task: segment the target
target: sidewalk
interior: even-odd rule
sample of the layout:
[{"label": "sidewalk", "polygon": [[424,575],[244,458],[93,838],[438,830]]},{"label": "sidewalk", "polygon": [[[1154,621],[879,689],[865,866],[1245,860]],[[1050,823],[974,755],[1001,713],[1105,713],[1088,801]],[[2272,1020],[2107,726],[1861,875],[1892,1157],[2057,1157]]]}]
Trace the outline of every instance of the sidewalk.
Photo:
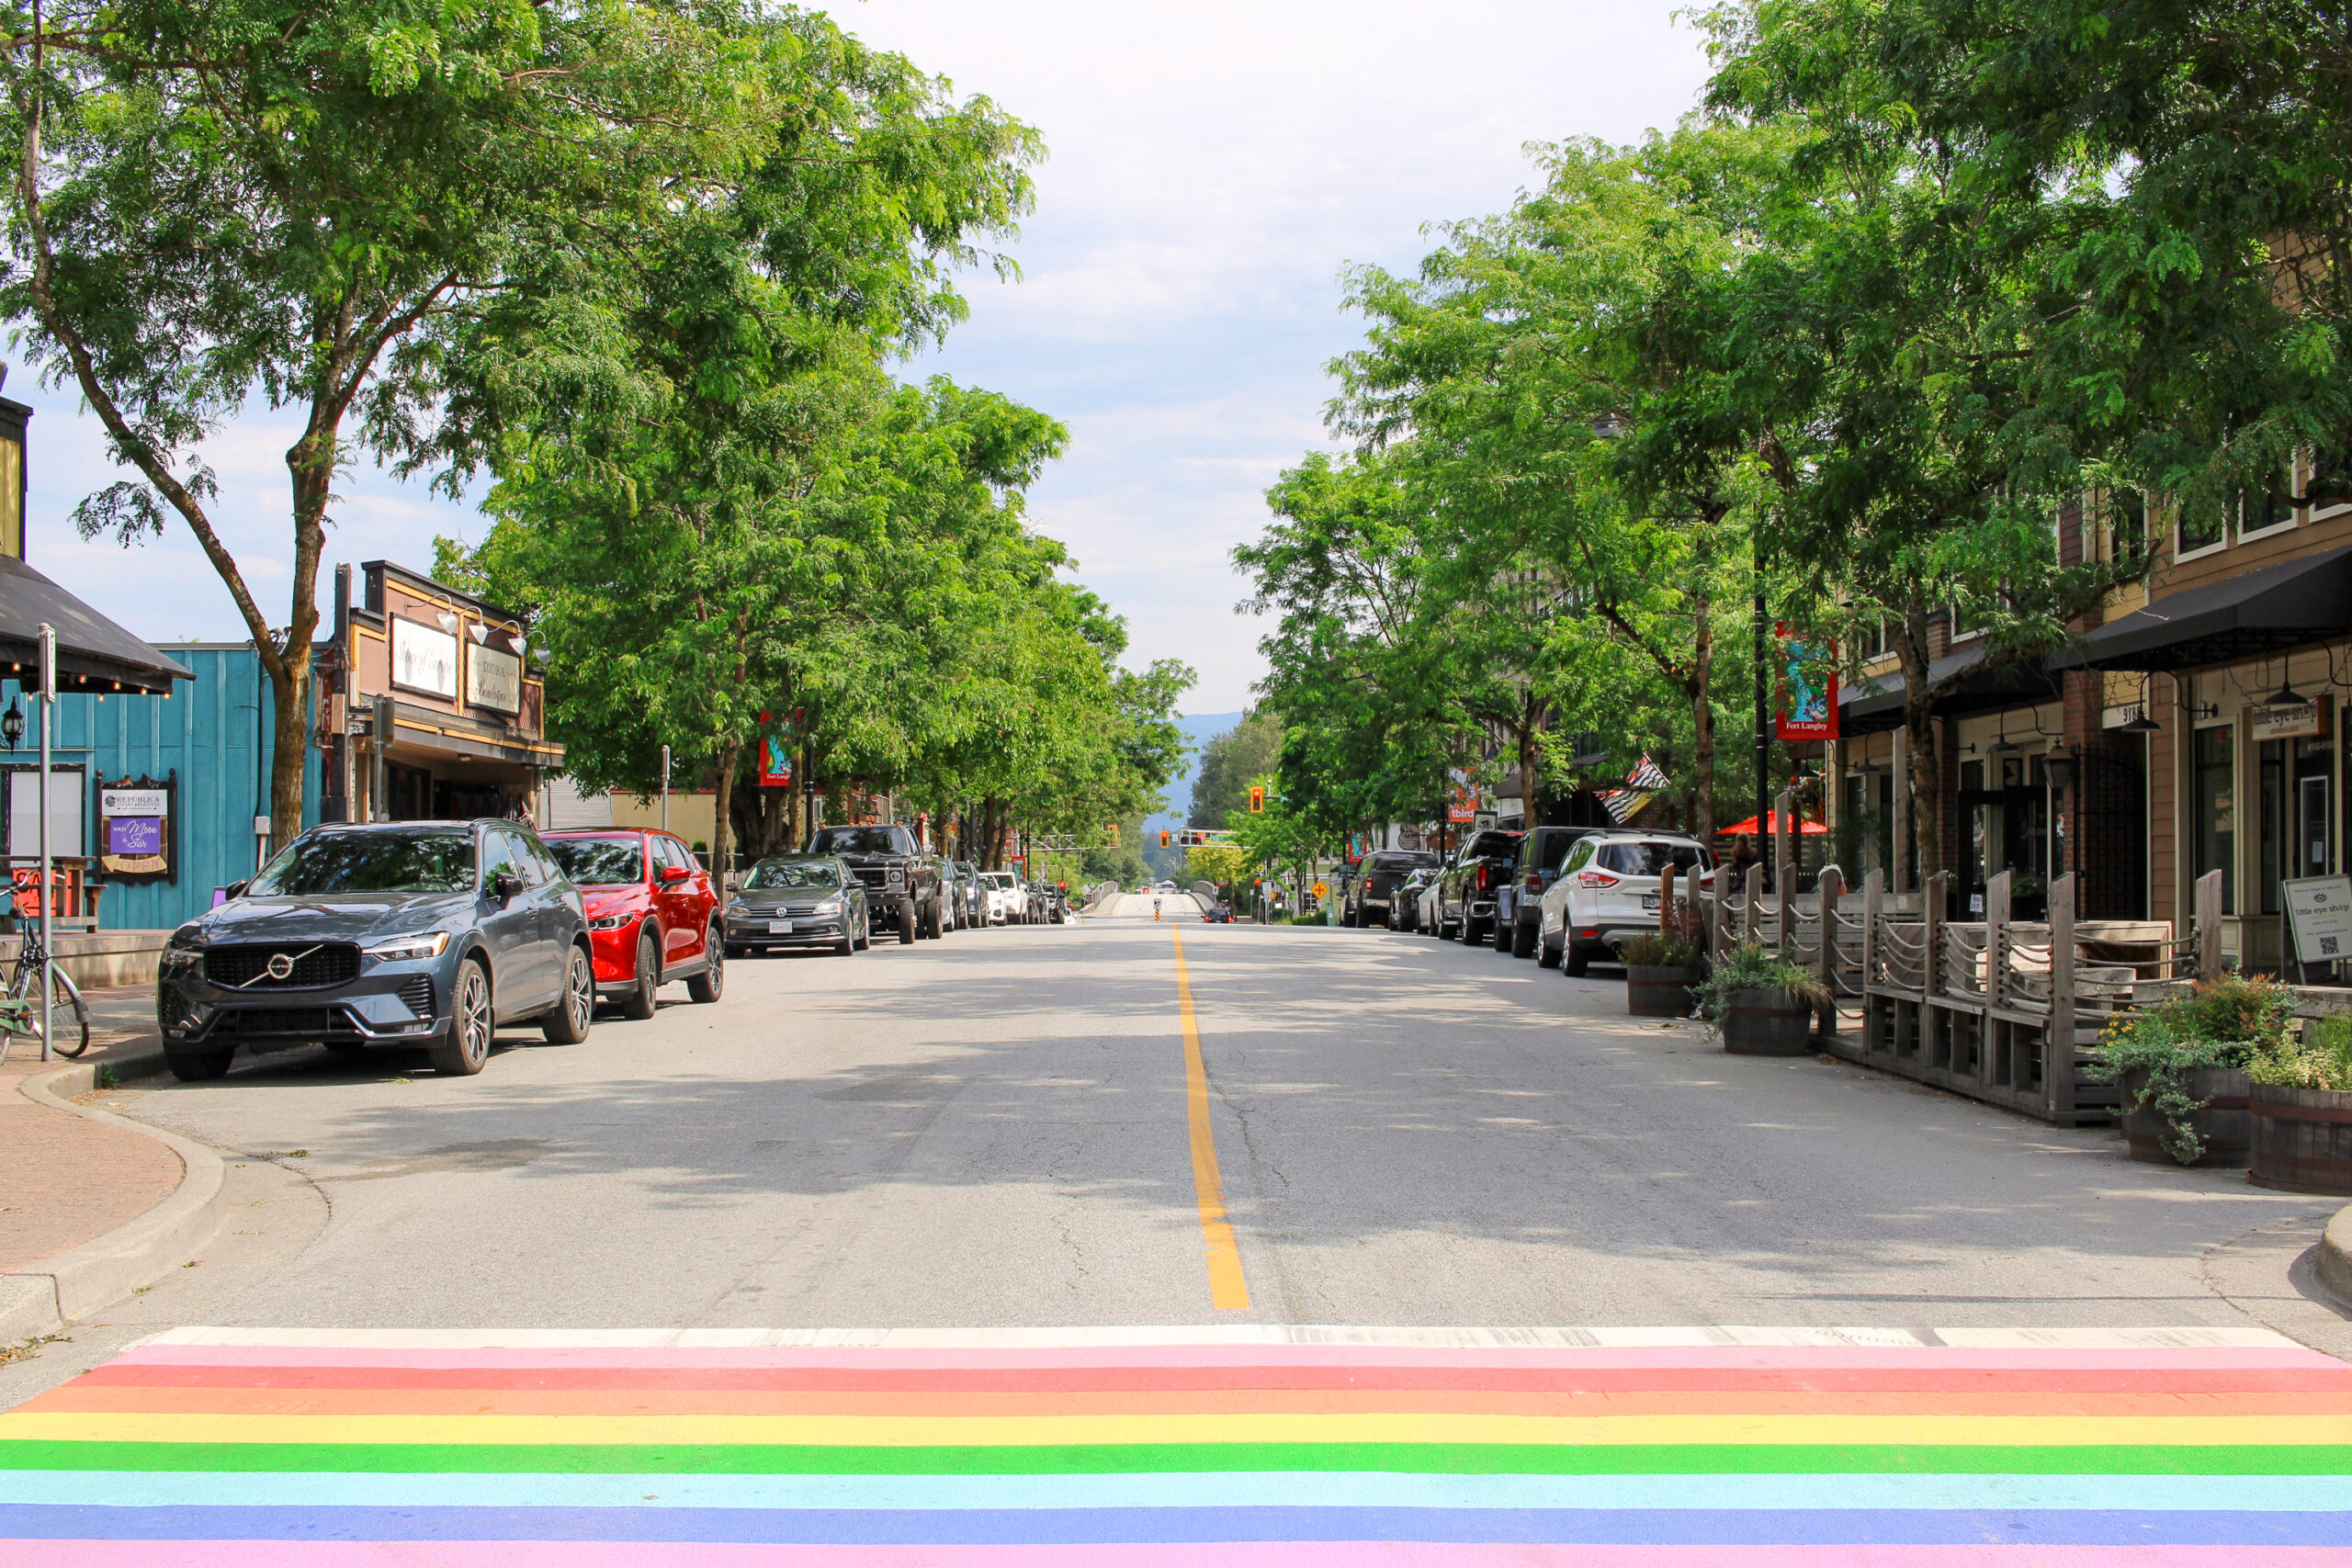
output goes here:
[{"label": "sidewalk", "polygon": [[88,1242],[151,1210],[178,1189],[185,1170],[180,1156],[154,1137],[38,1103],[21,1091],[26,1079],[64,1066],[106,1066],[128,1077],[162,1066],[149,986],[88,992],[92,1016],[92,1049],[77,1062],[40,1062],[38,1045],[12,1040],[8,1061],[0,1065],[0,1273],[12,1272]]}]

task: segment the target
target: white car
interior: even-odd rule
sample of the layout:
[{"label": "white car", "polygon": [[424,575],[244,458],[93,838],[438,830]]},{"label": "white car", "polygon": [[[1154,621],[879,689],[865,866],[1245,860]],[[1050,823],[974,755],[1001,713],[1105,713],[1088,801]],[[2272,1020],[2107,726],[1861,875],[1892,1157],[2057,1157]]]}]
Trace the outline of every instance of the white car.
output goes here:
[{"label": "white car", "polygon": [[987,897],[987,917],[989,924],[998,925],[1011,923],[1025,919],[1027,910],[1026,891],[1013,873],[1003,871],[980,873],[980,879]]},{"label": "white car", "polygon": [[1712,852],[1696,839],[1682,833],[1609,829],[1579,840],[1570,850],[1557,879],[1542,896],[1538,961],[1547,967],[1560,965],[1569,976],[1582,976],[1591,961],[1608,962],[1631,938],[1658,930],[1661,874],[1668,864],[1678,869],[1678,879],[1713,872]]}]

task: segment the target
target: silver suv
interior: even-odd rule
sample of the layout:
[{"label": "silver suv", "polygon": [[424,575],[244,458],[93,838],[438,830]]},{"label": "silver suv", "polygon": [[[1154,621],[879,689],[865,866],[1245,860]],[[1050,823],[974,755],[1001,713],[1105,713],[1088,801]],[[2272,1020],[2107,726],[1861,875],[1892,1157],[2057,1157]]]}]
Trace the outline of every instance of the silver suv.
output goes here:
[{"label": "silver suv", "polygon": [[1677,832],[1609,829],[1581,839],[1570,849],[1555,883],[1541,896],[1540,960],[1545,966],[1561,965],[1569,976],[1581,976],[1595,959],[1608,962],[1632,938],[1658,929],[1661,875],[1668,864],[1676,868],[1679,879],[1709,874],[1714,866],[1711,852],[1692,836]]}]

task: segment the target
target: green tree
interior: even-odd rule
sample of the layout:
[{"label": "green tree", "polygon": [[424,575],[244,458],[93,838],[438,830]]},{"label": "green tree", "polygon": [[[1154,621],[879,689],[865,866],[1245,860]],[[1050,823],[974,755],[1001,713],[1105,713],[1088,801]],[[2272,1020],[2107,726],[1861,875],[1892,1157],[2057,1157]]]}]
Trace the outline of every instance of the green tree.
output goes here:
[{"label": "green tree", "polygon": [[[0,302],[49,381],[73,385],[101,421],[112,457],[136,475],[96,491],[75,513],[82,530],[134,542],[177,516],[196,537],[245,621],[276,697],[269,809],[280,839],[299,828],[319,569],[335,471],[356,457],[409,458],[431,444],[447,403],[448,349],[464,322],[507,288],[518,265],[558,239],[616,266],[641,222],[726,179],[768,124],[789,34],[749,11],[648,0],[560,8],[503,5],[392,13],[373,5],[245,0],[197,8],[138,0],[68,0],[15,15],[0,73],[19,167],[8,198],[9,265]],[[253,402],[299,413],[302,430],[288,451],[290,602],[274,626],[214,524],[217,490],[201,448],[227,420]]]},{"label": "green tree", "polygon": [[1246,811],[1250,781],[1273,770],[1279,756],[1283,728],[1278,715],[1261,707],[1247,714],[1235,728],[1211,739],[1203,746],[1193,786],[1187,824],[1196,828],[1222,827],[1232,811]]}]

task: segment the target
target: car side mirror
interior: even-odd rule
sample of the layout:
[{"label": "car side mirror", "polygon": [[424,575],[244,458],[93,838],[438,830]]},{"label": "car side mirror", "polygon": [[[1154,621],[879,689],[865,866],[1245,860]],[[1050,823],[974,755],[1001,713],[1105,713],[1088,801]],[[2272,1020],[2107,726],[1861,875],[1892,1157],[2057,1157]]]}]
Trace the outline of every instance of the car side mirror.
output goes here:
[{"label": "car side mirror", "polygon": [[658,878],[663,884],[675,884],[685,880],[692,874],[686,868],[672,865],[666,865],[659,868]]},{"label": "car side mirror", "polygon": [[503,902],[517,896],[523,889],[523,884],[519,874],[511,870],[502,870],[494,874],[491,885],[491,891],[494,897]]},{"label": "car side mirror", "polygon": [[222,890],[225,898],[232,900],[242,897],[249,885],[247,881],[240,880],[225,886]]}]

